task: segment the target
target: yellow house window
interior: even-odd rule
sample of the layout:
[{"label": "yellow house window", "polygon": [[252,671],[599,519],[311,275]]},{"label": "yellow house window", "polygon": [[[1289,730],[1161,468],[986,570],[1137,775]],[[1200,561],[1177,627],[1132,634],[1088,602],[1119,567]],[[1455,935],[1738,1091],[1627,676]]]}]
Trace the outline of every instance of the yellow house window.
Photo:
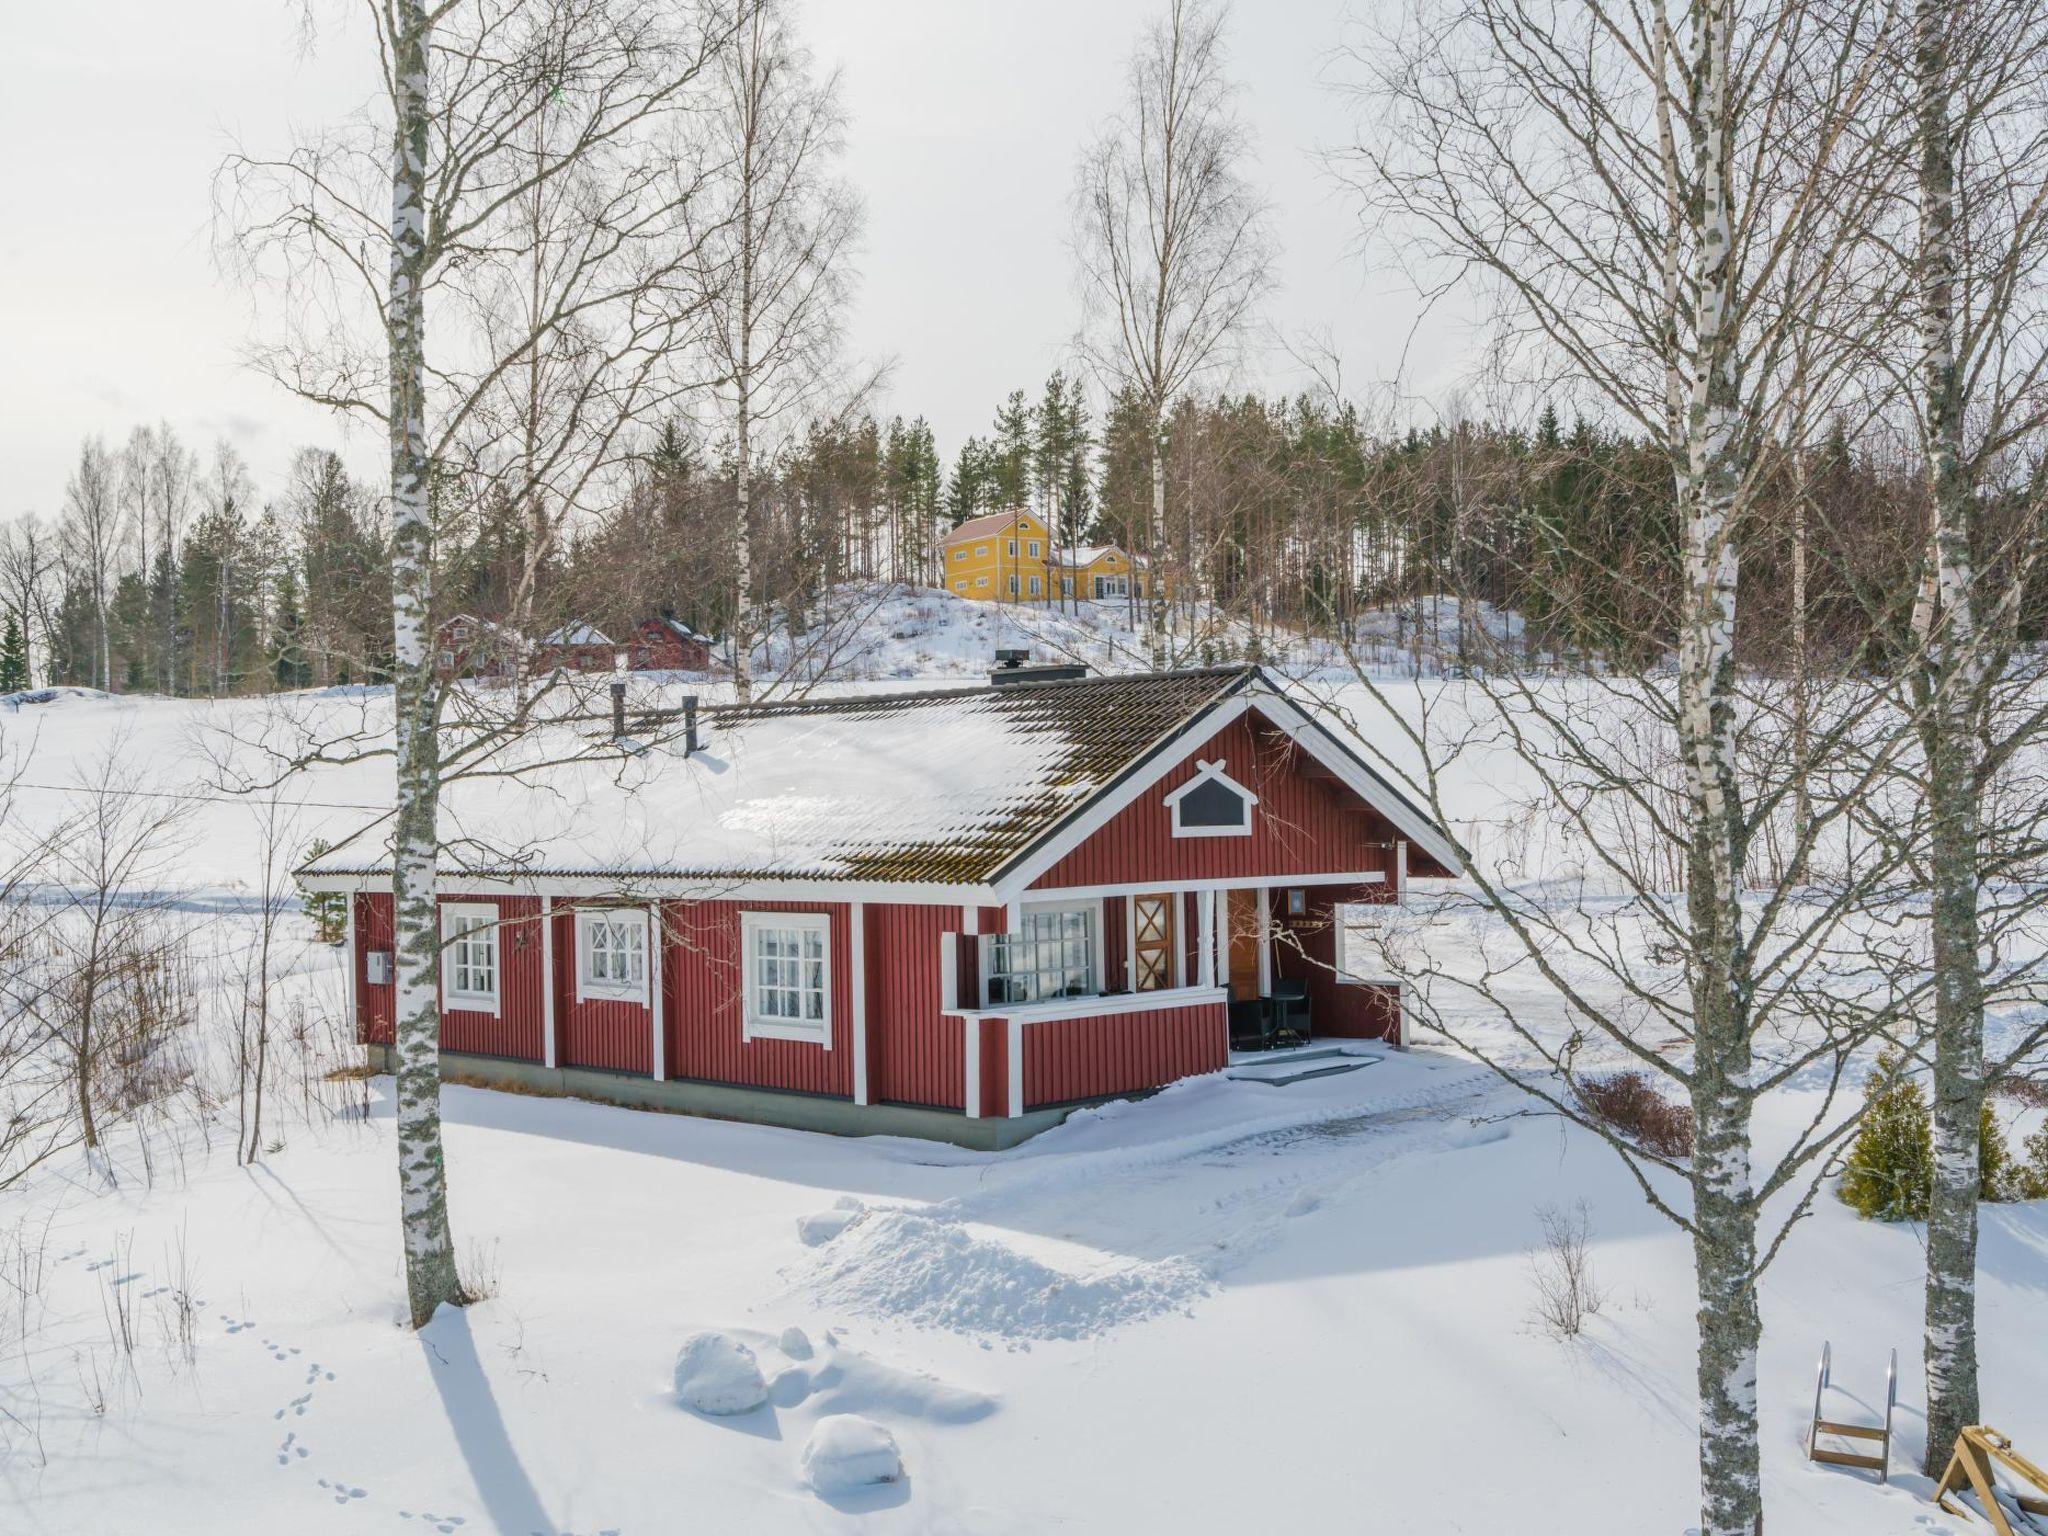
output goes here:
[{"label": "yellow house window", "polygon": [[990,546],[980,545],[975,548],[974,554],[979,558],[988,556]]},{"label": "yellow house window", "polygon": [[1037,541],[1028,542],[1027,551],[1030,557],[1037,558],[1041,557],[1042,548],[1041,543]]},{"label": "yellow house window", "polygon": [[988,577],[984,576],[977,579],[976,584],[977,588],[985,588],[989,586],[990,582]]},{"label": "yellow house window", "polygon": [[1035,596],[1040,595],[1042,589],[1041,584],[1041,579],[1035,575],[1029,578],[1029,590],[1031,595]]},{"label": "yellow house window", "polygon": [[1008,541],[1008,553],[1014,558],[1018,553],[1018,540],[1012,539]]},{"label": "yellow house window", "polygon": [[964,548],[954,550],[953,559],[957,562],[964,562],[968,557],[968,551]]},{"label": "yellow house window", "polygon": [[968,582],[964,579],[956,581],[954,585],[957,591],[964,592],[968,590]]},{"label": "yellow house window", "polygon": [[1017,595],[1019,588],[1018,578],[1014,575],[1008,577],[1008,590],[1011,595]]}]

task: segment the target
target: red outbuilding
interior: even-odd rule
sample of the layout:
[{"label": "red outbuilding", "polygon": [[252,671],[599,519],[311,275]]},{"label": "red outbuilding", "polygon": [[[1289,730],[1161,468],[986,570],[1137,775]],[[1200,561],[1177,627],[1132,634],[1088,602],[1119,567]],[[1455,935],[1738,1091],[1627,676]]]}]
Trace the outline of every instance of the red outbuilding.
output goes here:
[{"label": "red outbuilding", "polygon": [[710,669],[713,640],[669,615],[664,614],[643,620],[634,631],[630,665],[635,670],[653,670],[703,672]]},{"label": "red outbuilding", "polygon": [[610,672],[615,668],[618,649],[606,634],[592,626],[578,622],[565,625],[543,638],[535,648],[534,671],[541,673],[558,671],[581,672]]},{"label": "red outbuilding", "polygon": [[[572,734],[508,744],[498,771],[445,787],[438,978],[444,1072],[479,1081],[829,1130],[927,1135],[985,1147],[1014,1144],[1081,1105],[1225,1067],[1233,1048],[1304,1038],[1402,1040],[1401,990],[1375,970],[1355,936],[1415,876],[1459,873],[1454,841],[1368,765],[1354,736],[1254,667],[1107,677],[1042,676],[1027,667],[980,688],[719,709],[639,725],[627,736]],[[437,983],[432,956],[394,956],[388,822],[377,822],[303,870],[309,888],[349,892],[353,1003],[361,1038],[382,1053],[392,1040],[402,969],[424,1001]]]}]

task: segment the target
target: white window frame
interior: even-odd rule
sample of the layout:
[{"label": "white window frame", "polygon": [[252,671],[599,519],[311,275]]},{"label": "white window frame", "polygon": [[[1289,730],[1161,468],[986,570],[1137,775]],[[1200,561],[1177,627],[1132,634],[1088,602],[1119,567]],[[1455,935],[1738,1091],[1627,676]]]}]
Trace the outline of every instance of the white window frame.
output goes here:
[{"label": "white window frame", "polygon": [[[442,945],[440,973],[443,1009],[498,1014],[502,992],[502,953],[499,941],[500,913],[493,903],[441,903],[439,920]],[[491,988],[488,992],[458,990],[454,984],[457,972],[456,949],[458,933],[476,932],[480,928],[488,947]]]},{"label": "white window frame", "polygon": [[1040,541],[1032,540],[1027,542],[1027,552],[1032,559],[1040,558],[1042,553],[1042,546]]},{"label": "white window frame", "polygon": [[[813,912],[741,912],[741,967],[743,1039],[791,1040],[833,1048],[833,975],[830,914]],[[768,930],[794,930],[821,934],[821,1020],[812,1022],[759,1014],[756,1004],[756,934]]]},{"label": "white window frame", "polygon": [[989,586],[990,582],[990,578],[986,576],[982,576],[976,579],[976,588],[985,588]]},{"label": "white window frame", "polygon": [[1009,595],[1018,595],[1019,591],[1019,579],[1017,575],[1013,574],[1008,579],[1008,587]]},{"label": "white window frame", "polygon": [[953,558],[956,563],[967,561],[968,556],[968,551],[965,547],[955,549],[953,553]]},{"label": "white window frame", "polygon": [[1018,540],[1014,538],[1008,539],[1008,553],[1010,557],[1015,558],[1018,554]]},{"label": "white window frame", "polygon": [[967,580],[963,578],[955,581],[954,585],[956,590],[960,592],[966,592],[969,588],[969,584]]},{"label": "white window frame", "polygon": [[1122,575],[1108,576],[1097,574],[1093,579],[1095,599],[1099,601],[1129,597],[1128,578]]},{"label": "white window frame", "polygon": [[[649,926],[646,909],[634,907],[589,907],[578,910],[576,918],[576,961],[577,997],[579,1001],[603,1000],[632,1002],[644,1005],[648,1002]],[[592,969],[597,947],[593,931],[601,925],[608,930],[615,926],[639,934],[640,979],[636,981],[594,976]]]},{"label": "white window frame", "polygon": [[[1341,985],[1368,986],[1384,986],[1398,983],[1399,978],[1385,973],[1358,973],[1348,969],[1347,933],[1352,924],[1346,921],[1345,913],[1356,910],[1391,909],[1396,903],[1374,902],[1331,903],[1331,921],[1333,932],[1332,962],[1335,981]],[[1376,912],[1375,921],[1385,921]]]},{"label": "white window frame", "polygon": [[989,553],[989,545],[976,545],[974,552],[977,558],[986,558]]},{"label": "white window frame", "polygon": [[[1251,836],[1254,824],[1253,811],[1260,797],[1226,773],[1222,759],[1214,762],[1197,759],[1197,774],[1164,798],[1171,815],[1173,837],[1194,838]],[[1184,798],[1197,788],[1211,782],[1221,784],[1239,797],[1245,807],[1243,824],[1236,826],[1189,826],[1182,823],[1181,807]]]},{"label": "white window frame", "polygon": [[[1104,902],[1099,899],[1080,900],[1020,903],[1018,910],[1020,920],[1024,913],[1051,913],[1077,911],[1089,914],[1092,924],[1089,943],[1088,995],[1103,996],[1105,956],[1103,952],[1105,935]],[[992,941],[979,943],[979,994],[983,1008],[1031,1008],[1042,1002],[1065,1002],[1065,998],[1041,999],[1024,1002],[994,999],[991,994],[995,945]],[[988,935],[989,940],[1007,938],[1013,935]]]},{"label": "white window frame", "polygon": [[1061,577],[1062,589],[1062,595],[1070,597],[1074,594],[1074,581],[1071,575]]},{"label": "white window frame", "polygon": [[1033,575],[1028,578],[1028,586],[1029,594],[1034,596],[1041,595],[1042,589],[1041,577]]}]

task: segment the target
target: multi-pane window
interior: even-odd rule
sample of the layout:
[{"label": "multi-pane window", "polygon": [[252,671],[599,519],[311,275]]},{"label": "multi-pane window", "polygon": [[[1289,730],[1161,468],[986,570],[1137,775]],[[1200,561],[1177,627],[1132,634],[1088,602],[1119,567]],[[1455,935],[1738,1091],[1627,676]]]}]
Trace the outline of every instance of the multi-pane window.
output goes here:
[{"label": "multi-pane window", "polygon": [[746,1035],[806,1039],[830,1043],[830,978],[828,919],[821,914],[748,913],[742,917],[746,971]]},{"label": "multi-pane window", "polygon": [[1042,589],[1041,578],[1035,575],[1029,578],[1029,593],[1034,596],[1040,595]]},{"label": "multi-pane window", "polygon": [[1030,557],[1037,558],[1041,557],[1042,547],[1040,541],[1030,541],[1027,546],[1027,551]]},{"label": "multi-pane window", "polygon": [[1096,910],[1093,904],[1023,908],[1016,932],[992,936],[988,943],[987,1001],[992,1005],[1092,995],[1096,990]]},{"label": "multi-pane window", "polygon": [[648,920],[645,913],[632,908],[588,910],[579,915],[581,991],[586,995],[639,998],[646,991]]},{"label": "multi-pane window", "polygon": [[443,958],[442,962],[443,990],[450,1004],[457,1006],[496,1008],[498,994],[496,929],[497,917],[494,907],[483,905],[458,905],[442,907]]},{"label": "multi-pane window", "polygon": [[1094,595],[1099,600],[1104,599],[1123,598],[1128,596],[1128,578],[1121,576],[1103,576],[1099,575],[1094,578]]}]

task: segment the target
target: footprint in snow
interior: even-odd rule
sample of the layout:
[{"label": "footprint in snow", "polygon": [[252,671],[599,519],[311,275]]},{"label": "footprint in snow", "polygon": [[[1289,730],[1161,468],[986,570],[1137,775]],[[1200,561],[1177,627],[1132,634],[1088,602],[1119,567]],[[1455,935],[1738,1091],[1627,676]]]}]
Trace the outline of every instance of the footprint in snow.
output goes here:
[{"label": "footprint in snow", "polygon": [[427,1523],[442,1536],[450,1536],[466,1523],[466,1518],[458,1515],[438,1515],[431,1512],[422,1512],[416,1516],[412,1512],[400,1510],[401,1518],[409,1520],[417,1518]]},{"label": "footprint in snow", "polygon": [[344,1505],[367,1497],[367,1489],[336,1482],[321,1477],[317,1484],[331,1493],[336,1503]]}]

